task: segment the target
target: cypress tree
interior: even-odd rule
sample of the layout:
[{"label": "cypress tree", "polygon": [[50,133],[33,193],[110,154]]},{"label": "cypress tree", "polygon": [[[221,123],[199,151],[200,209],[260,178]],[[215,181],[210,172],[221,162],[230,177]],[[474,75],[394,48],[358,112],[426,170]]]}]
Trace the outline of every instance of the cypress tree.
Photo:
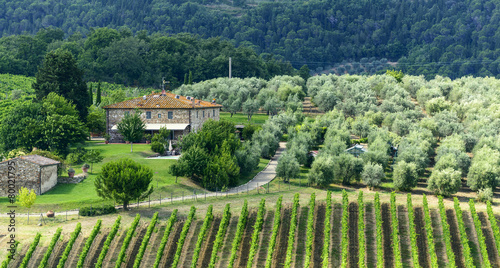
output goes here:
[{"label": "cypress tree", "polygon": [[97,87],[97,93],[96,100],[95,104],[98,105],[100,105],[101,101],[101,81],[99,81]]},{"label": "cypress tree", "polygon": [[192,79],[193,79],[192,75],[192,71],[189,71],[188,85],[189,83],[191,85],[193,81]]},{"label": "cypress tree", "polygon": [[188,75],[189,74],[185,73],[184,78],[184,84],[188,84]]},{"label": "cypress tree", "polygon": [[89,96],[90,104],[91,106],[94,102],[93,101],[93,87],[91,82],[90,84],[89,91]]}]

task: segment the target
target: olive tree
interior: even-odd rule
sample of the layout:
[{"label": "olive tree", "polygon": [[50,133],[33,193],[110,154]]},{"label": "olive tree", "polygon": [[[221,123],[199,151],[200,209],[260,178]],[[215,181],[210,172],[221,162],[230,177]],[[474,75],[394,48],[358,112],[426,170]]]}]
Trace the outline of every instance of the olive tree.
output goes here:
[{"label": "olive tree", "polygon": [[289,182],[290,179],[299,177],[300,171],[300,167],[299,163],[293,154],[287,153],[286,153],[282,156],[281,156],[278,162],[276,169],[276,175],[279,177],[283,178],[284,182]]},{"label": "olive tree", "polygon": [[401,161],[397,163],[393,173],[393,178],[394,186],[397,190],[408,191],[417,186],[418,180],[418,174],[416,165],[413,163],[408,163],[404,161]]},{"label": "olive tree", "polygon": [[381,182],[381,181],[385,176],[383,168],[383,166],[379,164],[375,163],[368,163],[364,165],[362,174],[361,174],[363,182],[370,187],[374,187],[378,186]]},{"label": "olive tree", "polygon": [[442,170],[433,170],[432,174],[428,180],[428,189],[435,193],[437,195],[449,196],[455,193],[460,189],[461,185],[461,172],[451,168],[447,168]]}]

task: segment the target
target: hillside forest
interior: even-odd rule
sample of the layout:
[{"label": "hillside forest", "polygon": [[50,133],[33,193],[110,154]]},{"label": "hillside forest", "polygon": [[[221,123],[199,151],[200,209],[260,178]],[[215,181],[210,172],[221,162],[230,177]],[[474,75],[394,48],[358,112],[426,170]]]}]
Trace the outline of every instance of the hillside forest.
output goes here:
[{"label": "hillside forest", "polygon": [[[159,77],[166,76],[176,84],[180,84],[191,69],[195,82],[227,74],[227,57],[235,57],[235,77],[257,76],[268,79],[274,75],[289,72],[290,66],[274,63],[275,59],[287,61],[297,69],[306,64],[316,73],[333,72],[339,74],[373,74],[389,68],[388,63],[397,63],[397,67],[406,73],[433,78],[435,74],[455,78],[467,75],[482,76],[497,76],[499,72],[499,1],[456,1],[452,0],[412,1],[381,0],[377,1],[328,1],[316,0],[306,1],[186,0],[164,1],[142,0],[129,2],[115,0],[82,2],[74,0],[29,1],[23,0],[8,1],[2,0],[0,6],[0,72],[33,76],[46,51],[60,47],[69,48],[79,59],[80,67],[84,67],[88,79],[131,84],[152,85]],[[100,30],[103,26],[119,31]],[[189,33],[195,36],[178,35],[180,33]],[[103,38],[102,42],[95,42],[97,38]]]}]

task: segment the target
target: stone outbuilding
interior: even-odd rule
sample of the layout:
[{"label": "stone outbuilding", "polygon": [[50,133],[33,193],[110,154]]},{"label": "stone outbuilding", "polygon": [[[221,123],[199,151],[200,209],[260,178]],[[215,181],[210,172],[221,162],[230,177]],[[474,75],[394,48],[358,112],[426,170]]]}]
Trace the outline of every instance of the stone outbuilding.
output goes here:
[{"label": "stone outbuilding", "polygon": [[196,131],[201,128],[204,122],[210,119],[216,120],[220,120],[220,112],[222,105],[215,103],[215,99],[212,102],[200,100],[189,96],[181,96],[163,90],[161,93],[156,93],[110,105],[103,107],[106,111],[106,133],[110,135],[110,142],[124,142],[123,138],[118,132],[117,125],[127,113],[132,114],[137,109],[141,112],[140,116],[146,127],[146,134],[156,134],[163,126],[171,131],[171,139],[177,140],[180,136],[188,134],[191,131]]},{"label": "stone outbuilding", "polygon": [[37,195],[43,194],[52,188],[57,184],[58,174],[58,169],[60,162],[55,160],[38,155],[26,155],[0,162],[0,196],[8,196],[8,189],[11,188],[15,189],[16,195],[21,187],[25,187],[31,190],[34,189]]}]

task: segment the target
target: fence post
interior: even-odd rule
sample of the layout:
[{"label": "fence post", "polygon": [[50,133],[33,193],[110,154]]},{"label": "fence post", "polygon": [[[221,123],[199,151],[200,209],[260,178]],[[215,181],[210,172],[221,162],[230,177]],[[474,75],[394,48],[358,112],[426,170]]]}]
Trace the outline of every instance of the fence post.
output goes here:
[{"label": "fence post", "polygon": [[205,202],[206,200],[206,191],[205,193]]},{"label": "fence post", "polygon": [[268,182],[267,185],[267,193],[269,193],[269,186],[270,182]]},{"label": "fence post", "polygon": [[66,222],[67,220],[67,209],[66,211]]},{"label": "fence post", "polygon": [[184,192],[182,192],[182,201],[184,201]]},{"label": "fence post", "polygon": [[159,202],[161,206],[161,194],[159,194]]},{"label": "fence post", "polygon": [[259,188],[259,184],[257,182],[257,186],[258,194],[260,194]]},{"label": "fence post", "polygon": [[148,208],[150,208],[150,195],[148,198]]},{"label": "fence post", "polygon": [[193,190],[193,200],[197,199],[196,198],[196,190]]},{"label": "fence post", "polygon": [[173,193],[171,191],[171,202],[173,205]]},{"label": "fence post", "polygon": [[139,199],[138,197],[137,204],[137,209],[139,206]]},{"label": "fence post", "polygon": [[249,185],[247,183],[247,196],[249,193]]}]

